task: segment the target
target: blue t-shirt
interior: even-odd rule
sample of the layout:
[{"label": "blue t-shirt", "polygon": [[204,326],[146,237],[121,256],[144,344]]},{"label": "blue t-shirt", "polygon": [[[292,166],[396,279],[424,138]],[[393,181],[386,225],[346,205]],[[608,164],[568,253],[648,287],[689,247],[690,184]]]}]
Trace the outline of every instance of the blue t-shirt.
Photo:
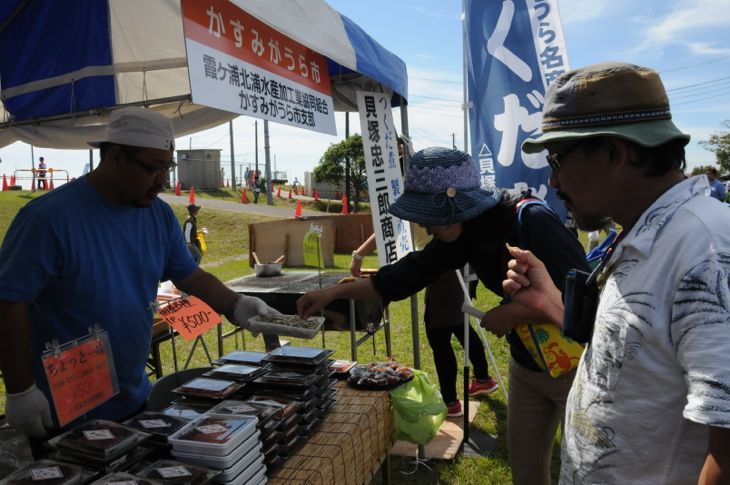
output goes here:
[{"label": "blue t-shirt", "polygon": [[149,304],[156,300],[158,281],[182,279],[192,274],[196,266],[184,243],[181,230],[169,205],[157,198],[146,208],[116,205],[109,202],[92,186],[84,176],[30,202],[20,210],[10,227],[0,250],[0,300],[30,303],[32,364],[36,384],[51,400],[41,361],[45,343],[55,339],[62,344],[85,335],[95,323],[108,332],[119,382],[119,394],[88,414],[88,418],[120,419],[140,407],[152,388],[144,369],[150,348],[152,311]]}]

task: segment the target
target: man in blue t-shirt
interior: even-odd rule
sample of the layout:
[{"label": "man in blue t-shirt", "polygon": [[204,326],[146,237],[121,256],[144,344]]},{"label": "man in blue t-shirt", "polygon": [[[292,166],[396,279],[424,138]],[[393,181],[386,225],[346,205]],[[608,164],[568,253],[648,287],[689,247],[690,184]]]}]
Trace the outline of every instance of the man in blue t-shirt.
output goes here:
[{"label": "man in blue t-shirt", "polygon": [[200,298],[235,324],[246,327],[248,318],[274,311],[259,299],[236,294],[213,276],[197,267],[185,245],[180,228],[170,207],[157,197],[174,165],[174,131],[170,119],[149,109],[133,107],[112,112],[103,142],[91,143],[101,149],[101,161],[97,169],[25,205],[11,224],[0,251],[0,362],[7,392],[6,415],[8,423],[28,436],[41,436],[57,424],[49,405],[51,399],[41,359],[45,343],[54,340],[62,344],[83,337],[91,326],[98,325],[108,333],[119,383],[119,394],[85,415],[85,419],[102,418],[120,421],[143,407],[151,387],[144,368],[150,348],[152,312],[150,303],[156,301],[158,282],[171,279],[180,290]]},{"label": "man in blue t-shirt", "polygon": [[724,203],[727,197],[727,192],[725,186],[718,178],[718,173],[717,169],[713,167],[709,167],[706,172],[706,175],[709,182],[709,186],[706,195],[715,198]]}]

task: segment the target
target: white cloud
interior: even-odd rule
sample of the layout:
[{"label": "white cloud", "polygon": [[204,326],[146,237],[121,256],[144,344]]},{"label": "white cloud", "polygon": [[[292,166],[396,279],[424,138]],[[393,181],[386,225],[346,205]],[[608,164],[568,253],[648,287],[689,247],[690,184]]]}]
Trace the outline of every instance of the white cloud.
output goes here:
[{"label": "white cloud", "polygon": [[559,0],[558,4],[562,25],[571,24],[575,24],[598,18],[605,17],[605,12],[609,6],[616,2],[608,0],[593,0],[589,1],[583,0]]},{"label": "white cloud", "polygon": [[703,42],[691,42],[687,44],[692,53],[700,55],[711,55],[715,56],[720,55],[726,55],[730,54],[730,48],[726,47],[717,47],[709,43]]},{"label": "white cloud", "polygon": [[652,25],[647,28],[644,39],[638,50],[654,45],[662,46],[674,42],[682,42],[698,35],[713,27],[726,28],[730,23],[730,11],[727,0],[696,0],[689,2],[683,1],[674,3],[674,8],[670,7],[667,14],[662,18],[652,20]]}]

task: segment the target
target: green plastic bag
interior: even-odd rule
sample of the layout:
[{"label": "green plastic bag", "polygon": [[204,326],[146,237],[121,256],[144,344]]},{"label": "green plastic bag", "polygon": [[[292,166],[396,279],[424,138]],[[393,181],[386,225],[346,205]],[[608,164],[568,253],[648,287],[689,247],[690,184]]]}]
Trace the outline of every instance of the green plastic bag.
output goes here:
[{"label": "green plastic bag", "polygon": [[428,374],[414,369],[414,379],[390,391],[391,401],[394,411],[394,420],[397,439],[423,445],[432,439],[437,433],[447,414],[447,410],[439,390],[429,379]]}]

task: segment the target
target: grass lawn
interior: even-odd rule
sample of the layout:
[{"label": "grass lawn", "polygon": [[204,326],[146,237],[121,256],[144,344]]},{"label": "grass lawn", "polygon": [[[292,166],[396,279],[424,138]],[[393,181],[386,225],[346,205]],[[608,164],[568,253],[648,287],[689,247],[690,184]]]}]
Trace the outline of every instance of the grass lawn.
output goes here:
[{"label": "grass lawn", "polygon": [[[414,474],[406,475],[400,471],[412,471],[409,461],[393,457],[391,464],[391,477],[394,483],[494,484],[511,484],[506,443],[506,406],[504,395],[501,390],[489,397],[480,399],[482,403],[475,422],[477,428],[497,436],[498,446],[494,453],[487,457],[460,457],[451,462],[429,462],[432,472],[421,466]],[[253,272],[246,259],[248,252],[248,223],[269,220],[267,218],[205,208],[198,225],[208,227],[209,233],[206,239],[208,250],[200,266],[225,281]],[[413,351],[409,300],[391,304],[391,321],[393,358],[404,364],[413,365]],[[27,202],[42,192],[0,192],[0,240],[4,237],[7,227],[18,210]],[[375,339],[375,351],[371,342],[366,342],[358,348],[359,362],[387,359],[383,332],[377,332]],[[263,339],[247,333],[243,338],[239,334],[224,341],[223,353],[237,349],[264,350]],[[327,347],[336,350],[333,358],[350,359],[349,332],[326,332]],[[509,349],[504,339],[498,339],[489,334],[488,341],[497,361],[499,370],[506,383]],[[437,382],[431,350],[421,323],[419,344],[421,356],[421,367]],[[484,311],[498,304],[499,298],[480,285],[475,306]],[[240,200],[240,192],[228,189],[209,193],[196,193],[196,197]],[[168,341],[161,346],[165,374],[173,371],[171,346]],[[327,270],[348,271],[351,256],[338,254],[335,258],[335,266]],[[181,367],[189,351],[190,344],[178,338],[176,342],[178,357]],[[454,338],[452,344],[456,352],[459,365],[458,387],[462,387],[462,375],[463,351]],[[208,362],[203,351],[198,347],[190,366],[207,366]],[[208,348],[215,359],[218,350],[214,331],[205,336]],[[318,337],[313,340],[289,339],[293,345],[319,346],[322,340]],[[559,446],[555,448],[552,474],[556,479],[559,466]],[[362,267],[378,267],[377,256],[367,256]],[[0,413],[4,413],[5,397],[4,383],[0,382]],[[181,223],[186,215],[184,206],[172,206]],[[287,199],[277,199],[274,205],[296,204]],[[419,317],[422,318],[422,305],[423,291],[419,296]],[[232,330],[233,326],[225,322],[224,331]],[[581,237],[585,245],[585,233]]]}]

